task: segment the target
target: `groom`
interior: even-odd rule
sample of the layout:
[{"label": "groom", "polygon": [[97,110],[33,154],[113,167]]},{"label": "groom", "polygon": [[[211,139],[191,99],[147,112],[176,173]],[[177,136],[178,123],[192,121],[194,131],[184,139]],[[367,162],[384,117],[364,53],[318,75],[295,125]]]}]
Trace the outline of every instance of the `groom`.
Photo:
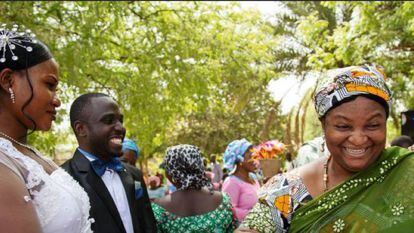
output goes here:
[{"label": "groom", "polygon": [[71,106],[70,113],[71,125],[75,133],[79,146],[75,152],[73,158],[64,163],[62,167],[79,182],[88,194],[91,206],[90,215],[95,221],[92,225],[93,233],[133,233],[156,232],[155,219],[150,204],[146,187],[141,174],[137,169],[125,163],[121,163],[118,157],[122,154],[122,143],[126,131],[123,125],[123,117],[116,102],[107,95],[99,93],[89,93],[78,97]]}]

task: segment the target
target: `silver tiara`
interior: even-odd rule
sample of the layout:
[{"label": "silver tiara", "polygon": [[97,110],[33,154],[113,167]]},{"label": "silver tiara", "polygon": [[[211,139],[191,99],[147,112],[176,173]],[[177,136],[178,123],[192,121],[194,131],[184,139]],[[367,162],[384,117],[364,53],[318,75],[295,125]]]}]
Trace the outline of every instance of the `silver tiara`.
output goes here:
[{"label": "silver tiara", "polygon": [[3,63],[7,60],[6,57],[6,50],[9,49],[12,55],[11,59],[15,61],[19,59],[18,56],[12,51],[17,47],[15,46],[19,46],[26,49],[26,51],[31,52],[34,50],[31,46],[27,46],[23,45],[23,42],[28,43],[37,43],[37,40],[35,38],[35,34],[32,33],[30,29],[27,29],[21,32],[18,31],[19,27],[18,25],[13,25],[12,29],[10,30],[6,28],[6,24],[2,24],[0,28],[0,51],[1,55],[0,62]]}]

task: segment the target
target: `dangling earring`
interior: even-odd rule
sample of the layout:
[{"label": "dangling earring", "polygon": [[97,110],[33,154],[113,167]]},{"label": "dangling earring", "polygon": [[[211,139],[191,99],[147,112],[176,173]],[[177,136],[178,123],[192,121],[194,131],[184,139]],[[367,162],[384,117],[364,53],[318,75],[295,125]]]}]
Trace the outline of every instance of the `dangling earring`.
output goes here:
[{"label": "dangling earring", "polygon": [[12,88],[8,87],[10,88],[8,89],[10,93],[10,98],[13,104],[15,103],[15,95]]}]

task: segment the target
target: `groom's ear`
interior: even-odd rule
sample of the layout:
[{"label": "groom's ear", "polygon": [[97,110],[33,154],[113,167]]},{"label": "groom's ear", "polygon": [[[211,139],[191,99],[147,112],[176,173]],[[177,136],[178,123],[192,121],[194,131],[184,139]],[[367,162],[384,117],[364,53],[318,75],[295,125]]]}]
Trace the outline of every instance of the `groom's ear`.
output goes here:
[{"label": "groom's ear", "polygon": [[79,137],[86,137],[88,134],[88,130],[87,125],[83,122],[79,120],[78,120],[74,122],[74,131],[76,136]]}]

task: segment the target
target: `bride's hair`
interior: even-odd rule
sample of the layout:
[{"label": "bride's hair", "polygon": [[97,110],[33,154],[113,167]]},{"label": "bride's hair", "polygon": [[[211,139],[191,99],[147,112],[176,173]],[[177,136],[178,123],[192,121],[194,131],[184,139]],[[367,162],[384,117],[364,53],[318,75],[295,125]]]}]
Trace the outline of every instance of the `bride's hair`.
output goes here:
[{"label": "bride's hair", "polygon": [[15,24],[11,29],[7,29],[5,25],[0,26],[0,72],[7,68],[17,72],[25,72],[25,77],[28,82],[31,92],[30,98],[22,105],[21,110],[25,117],[31,121],[33,125],[32,133],[36,128],[36,123],[28,114],[24,112],[25,108],[29,105],[33,98],[33,88],[30,76],[29,75],[28,69],[52,58],[53,57],[47,46],[42,42],[35,38],[35,35],[29,30],[19,31],[19,27]]}]

